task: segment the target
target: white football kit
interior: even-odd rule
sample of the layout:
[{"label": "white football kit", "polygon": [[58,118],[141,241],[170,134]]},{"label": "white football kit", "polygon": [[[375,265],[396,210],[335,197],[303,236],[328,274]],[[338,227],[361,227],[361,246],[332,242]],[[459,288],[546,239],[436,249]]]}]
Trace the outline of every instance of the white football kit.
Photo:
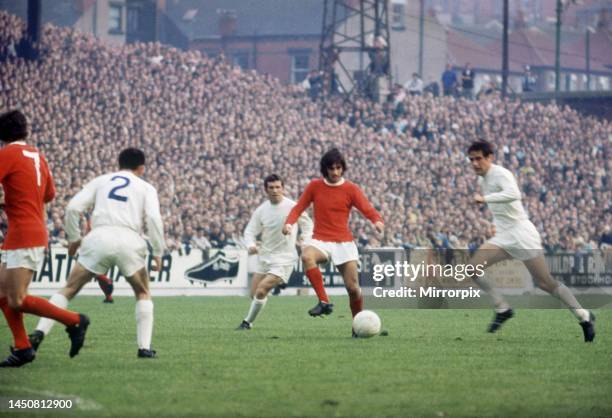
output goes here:
[{"label": "white football kit", "polygon": [[[293,228],[291,235],[283,235],[282,230],[285,220],[296,202],[284,196],[282,201],[277,204],[273,204],[268,200],[260,205],[253,213],[244,231],[244,240],[247,247],[255,246],[257,235],[261,234],[261,245],[258,249],[259,256],[256,273],[267,274],[272,274],[280,278],[287,283],[298,257],[295,246],[298,232],[298,228]],[[305,241],[309,241],[312,235],[313,223],[305,212],[298,218],[298,224],[302,231],[302,235]]]},{"label": "white football kit", "polygon": [[542,254],[541,238],[533,223],[529,220],[521,202],[521,193],[514,175],[508,170],[501,166],[492,164],[485,176],[479,177],[478,182],[483,194],[484,199],[493,215],[493,221],[497,232],[488,242],[503,249],[513,257],[520,260],[530,260]]},{"label": "white football kit", "polygon": [[77,241],[81,238],[80,224],[80,214],[93,207],[91,222],[91,230],[83,239],[80,247],[78,262],[89,271],[96,274],[104,274],[113,266],[117,266],[124,277],[129,277],[145,266],[145,259],[147,251],[147,244],[141,234],[145,224],[154,256],[161,256],[164,250],[163,227],[157,192],[153,186],[131,172],[126,170],[102,175],[89,182],[84,188],[71,199],[66,210],[65,229],[69,242]]}]

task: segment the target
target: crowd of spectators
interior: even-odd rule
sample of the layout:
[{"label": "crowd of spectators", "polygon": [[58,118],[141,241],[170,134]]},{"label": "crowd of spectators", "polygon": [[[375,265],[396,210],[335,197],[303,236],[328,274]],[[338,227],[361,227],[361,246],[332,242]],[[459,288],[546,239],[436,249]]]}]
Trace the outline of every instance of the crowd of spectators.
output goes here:
[{"label": "crowd of spectators", "polygon": [[90,178],[115,169],[118,150],[128,146],[143,147],[148,158],[145,178],[158,188],[169,249],[220,246],[237,242],[254,208],[264,199],[262,178],[274,171],[284,178],[288,195],[296,199],[310,179],[318,175],[319,158],[327,149],[337,145],[348,158],[347,178],[359,184],[384,217],[386,225],[385,237],[376,237],[369,223],[360,216],[352,216],[352,228],[361,246],[415,246],[432,245],[459,248],[478,246],[491,232],[490,213],[471,202],[478,185],[464,154],[469,142],[483,137],[498,146],[497,160],[518,176],[527,210],[548,248],[572,250],[585,245],[595,246],[612,221],[612,124],[583,116],[568,108],[502,99],[495,93],[474,101],[450,96],[410,95],[396,90],[382,106],[360,99],[350,104],[338,98],[326,101],[312,100],[300,86],[285,86],[272,77],[232,67],[221,58],[208,58],[197,51],[182,51],[153,43],[137,43],[113,48],[88,35],[65,28],[44,26],[39,61],[26,61],[8,52],[23,33],[23,21],[0,11],[0,110],[19,108],[29,116],[32,128],[31,141],[44,152],[55,178],[58,194],[49,208],[49,226],[53,241],[64,241],[63,220],[66,203]]}]

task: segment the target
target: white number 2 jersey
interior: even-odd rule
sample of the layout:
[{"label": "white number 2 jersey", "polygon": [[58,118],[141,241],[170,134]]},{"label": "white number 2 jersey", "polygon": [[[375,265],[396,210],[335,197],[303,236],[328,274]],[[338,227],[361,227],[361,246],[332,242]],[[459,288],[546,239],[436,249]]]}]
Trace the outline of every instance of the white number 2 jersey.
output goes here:
[{"label": "white number 2 jersey", "polygon": [[130,171],[120,171],[100,176],[86,184],[81,191],[74,196],[69,203],[66,212],[65,228],[69,242],[78,241],[81,235],[80,226],[80,215],[93,206],[92,220],[91,225],[93,229],[104,226],[124,227],[141,234],[145,223],[153,251],[153,256],[159,256],[163,253],[164,247],[163,227],[157,192],[153,186]]}]

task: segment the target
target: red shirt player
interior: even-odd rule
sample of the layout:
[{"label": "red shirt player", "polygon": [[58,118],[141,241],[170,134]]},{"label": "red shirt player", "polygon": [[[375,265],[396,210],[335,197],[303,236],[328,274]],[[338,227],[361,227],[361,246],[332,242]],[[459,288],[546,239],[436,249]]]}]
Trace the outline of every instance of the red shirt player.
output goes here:
[{"label": "red shirt player", "polygon": [[319,303],[308,312],[312,317],[332,313],[333,307],[325,291],[322,274],[317,265],[330,259],[336,266],[342,275],[350,300],[350,305],[353,317],[362,310],[363,300],[358,280],[358,252],[348,225],[350,210],[355,207],[374,224],[379,233],[383,232],[384,226],[381,216],[370,203],[358,186],[342,177],[346,169],[346,161],[338,149],[334,148],[323,155],[320,164],[320,170],[323,178],[312,180],[307,186],[302,195],[286,219],[283,233],[288,234],[302,212],[312,204],[314,208],[314,225],[313,238],[303,250],[302,257],[305,273],[312,285],[319,299]]},{"label": "red shirt player", "polygon": [[2,256],[0,268],[0,307],[13,334],[15,347],[4,361],[0,363],[0,367],[19,367],[34,360],[35,352],[28,339],[23,320],[23,312],[53,319],[66,325],[71,342],[70,356],[74,357],[83,345],[85,334],[89,321],[86,316],[57,307],[45,299],[27,294],[27,288],[34,273],[43,260],[48,240],[43,206],[54,198],[55,190],[52,178],[46,161],[36,148],[26,144],[27,132],[27,122],[25,117],[20,111],[11,111],[0,115],[0,140],[6,144],[0,151],[0,179],[5,195],[5,209],[8,220],[8,231],[2,249]]}]

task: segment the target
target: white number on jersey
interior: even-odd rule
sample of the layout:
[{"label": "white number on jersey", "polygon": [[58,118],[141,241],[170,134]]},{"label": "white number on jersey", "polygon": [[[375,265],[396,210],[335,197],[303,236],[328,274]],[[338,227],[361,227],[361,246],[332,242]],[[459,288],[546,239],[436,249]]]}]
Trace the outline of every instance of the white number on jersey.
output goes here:
[{"label": "white number on jersey", "polygon": [[40,157],[38,153],[29,151],[23,150],[23,155],[27,158],[33,159],[34,160],[34,164],[37,176],[37,184],[40,188],[41,184],[41,180],[40,163]]}]

